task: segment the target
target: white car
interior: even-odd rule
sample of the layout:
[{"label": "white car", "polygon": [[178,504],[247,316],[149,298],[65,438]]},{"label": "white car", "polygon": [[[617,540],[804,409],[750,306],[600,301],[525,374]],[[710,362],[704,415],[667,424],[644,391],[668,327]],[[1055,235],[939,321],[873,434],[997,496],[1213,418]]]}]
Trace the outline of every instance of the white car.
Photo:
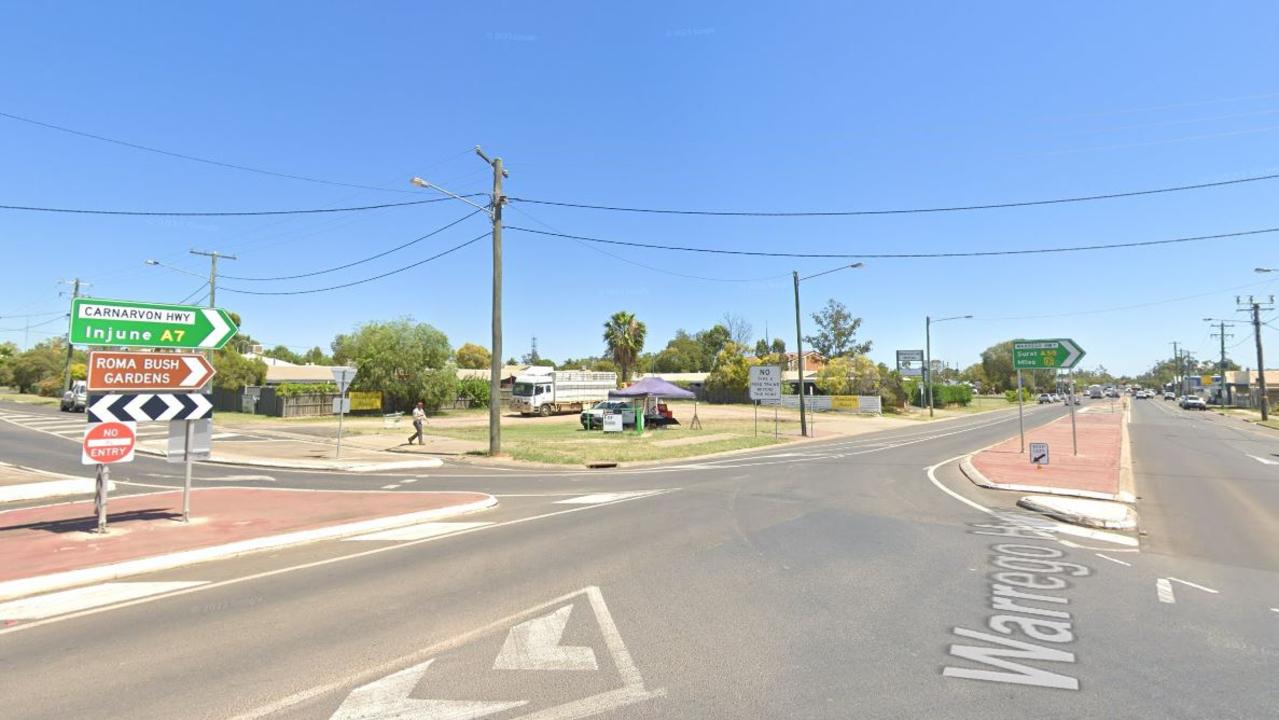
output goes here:
[{"label": "white car", "polygon": [[87,404],[87,383],[83,380],[75,380],[72,385],[71,388],[65,391],[60,402],[60,410],[64,412],[84,412]]}]

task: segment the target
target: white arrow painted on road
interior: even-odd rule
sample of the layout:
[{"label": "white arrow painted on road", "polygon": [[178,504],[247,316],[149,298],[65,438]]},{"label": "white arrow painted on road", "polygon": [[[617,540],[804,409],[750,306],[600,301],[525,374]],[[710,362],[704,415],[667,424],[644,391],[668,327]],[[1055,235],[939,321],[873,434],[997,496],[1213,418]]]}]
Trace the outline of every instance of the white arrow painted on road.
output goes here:
[{"label": "white arrow painted on road", "polygon": [[222,319],[221,314],[217,309],[201,309],[201,311],[210,322],[212,326],[211,332],[200,342],[199,347],[206,348],[211,348],[216,347],[221,340],[229,333],[231,329],[229,325]]},{"label": "white arrow painted on road", "polygon": [[527,704],[527,701],[468,701],[409,698],[410,694],[434,661],[433,659],[355,689],[345,700],[330,720],[470,720],[483,717]]},{"label": "white arrow painted on road", "polygon": [[598,670],[594,649],[583,646],[563,646],[559,644],[573,608],[571,603],[547,615],[529,620],[514,627],[510,630],[501,650],[494,663],[493,669],[504,670]]}]

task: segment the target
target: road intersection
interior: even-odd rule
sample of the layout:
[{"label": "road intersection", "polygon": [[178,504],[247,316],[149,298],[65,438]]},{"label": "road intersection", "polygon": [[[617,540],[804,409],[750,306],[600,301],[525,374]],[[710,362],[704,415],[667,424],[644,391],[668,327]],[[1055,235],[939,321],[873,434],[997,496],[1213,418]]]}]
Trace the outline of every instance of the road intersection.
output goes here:
[{"label": "road intersection", "polygon": [[[472,717],[1009,717],[1265,717],[1274,710],[1273,681],[1279,662],[1279,562],[1272,547],[1279,469],[1251,458],[1279,452],[1279,441],[1231,419],[1179,410],[1151,401],[1134,404],[1131,431],[1143,536],[1071,526],[1016,509],[1017,494],[976,488],[957,469],[963,456],[1016,433],[1016,412],[998,411],[898,430],[653,467],[610,471],[525,471],[447,464],[438,470],[364,475],[198,465],[197,484],[321,489],[482,490],[500,498],[495,509],[382,534],[321,542],[133,577],[98,594],[111,602],[84,607],[71,598],[42,608],[42,617],[0,628],[0,691],[15,717],[237,718]],[[69,472],[74,458],[66,441],[11,423],[0,423],[0,452],[29,464]],[[181,481],[161,459],[141,457],[122,477],[124,491],[146,492]],[[1028,427],[1061,416],[1062,407],[1027,408]]]}]

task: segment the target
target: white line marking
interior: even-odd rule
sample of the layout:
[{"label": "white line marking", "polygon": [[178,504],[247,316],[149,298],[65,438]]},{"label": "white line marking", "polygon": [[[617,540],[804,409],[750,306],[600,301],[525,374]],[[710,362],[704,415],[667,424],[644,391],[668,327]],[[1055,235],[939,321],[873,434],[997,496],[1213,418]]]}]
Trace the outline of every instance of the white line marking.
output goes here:
[{"label": "white line marking", "polygon": [[1158,598],[1161,603],[1166,603],[1170,604],[1175,603],[1175,598],[1171,584],[1166,578],[1159,578],[1156,582],[1156,589]]},{"label": "white line marking", "polygon": [[1279,465],[1279,460],[1250,454],[1247,456],[1263,464],[1270,465]]},{"label": "white line marking", "polygon": [[1279,613],[1279,607],[1275,607],[1277,608],[1270,608],[1270,610],[1274,612]]},{"label": "white line marking", "polygon": [[450,534],[464,530],[491,525],[491,522],[430,522],[345,538],[342,541],[381,541],[396,542],[417,540]]},{"label": "white line marking", "polygon": [[419,478],[414,477],[412,478],[408,478],[401,481],[400,482],[401,485],[410,484],[417,482]]},{"label": "white line marking", "polygon": [[[568,508],[538,515],[514,519],[480,527],[462,530],[446,536],[437,536],[385,546],[334,557],[219,581],[210,582],[197,587],[176,590],[167,594],[132,600],[110,606],[89,609],[54,618],[49,618],[7,628],[0,629],[0,635],[17,632],[47,624],[81,617],[153,601],[270,577],[415,546],[419,544],[470,533],[525,523],[631,501],[639,498],[626,498],[609,503]],[[671,488],[657,492],[663,494],[677,491],[682,488]],[[564,597],[572,597],[575,593]]]},{"label": "white line marking", "polygon": [[390,490],[395,489],[399,487],[399,483],[394,483],[385,485],[380,488],[383,490]]},{"label": "white line marking", "polygon": [[1114,558],[1109,556],[1102,553],[1095,553],[1096,556],[1124,566],[1131,567],[1131,563]]},{"label": "white line marking", "polygon": [[202,585],[204,581],[174,581],[170,582],[116,582],[100,584],[0,603],[0,621],[11,620],[37,620],[144,597]]},{"label": "white line marking", "polygon": [[1219,591],[1208,587],[1174,577],[1166,578],[1173,582],[1177,582],[1190,587],[1213,594],[1219,594]]},{"label": "white line marking", "polygon": [[593,671],[599,669],[594,650],[588,646],[560,645],[561,640],[573,608],[573,604],[568,604],[549,614],[528,620],[511,628],[492,667],[496,670],[544,670]]},{"label": "white line marking", "polygon": [[555,504],[598,504],[612,502],[619,500],[642,497],[659,493],[662,490],[654,490],[651,491],[609,492],[592,494],[555,501]]}]

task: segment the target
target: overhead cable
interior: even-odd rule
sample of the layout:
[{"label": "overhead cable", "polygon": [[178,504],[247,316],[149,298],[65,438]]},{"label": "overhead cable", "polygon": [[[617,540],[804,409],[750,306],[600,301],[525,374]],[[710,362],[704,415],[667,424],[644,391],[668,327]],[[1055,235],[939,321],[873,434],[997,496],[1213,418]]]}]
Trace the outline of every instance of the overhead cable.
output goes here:
[{"label": "overhead cable", "polygon": [[942,213],[1055,205],[1117,199],[1197,190],[1279,179],[1279,173],[1227,180],[1142,190],[1024,201],[1000,202],[981,204],[913,208],[815,211],[730,211],[691,209],[650,208],[601,205],[516,197],[509,197],[511,201],[569,208],[631,213],[730,217],[838,217]]},{"label": "overhead cable", "polygon": [[[253,211],[160,211],[112,210],[10,205],[0,205],[0,210],[10,210],[55,213],[121,216],[207,217],[234,217],[321,214],[366,211],[427,204],[445,201],[453,198],[445,197],[411,201],[370,205],[329,208],[317,208]],[[472,193],[461,197],[487,197],[488,193]]]},{"label": "overhead cable", "polygon": [[1261,235],[1279,232],[1279,227],[1218,234],[1158,240],[1047,248],[927,253],[816,253],[761,251],[709,248],[613,240],[539,230],[516,226],[506,226],[510,230],[603,244],[673,251],[728,255],[767,257],[867,259],[907,259],[1006,256],[1063,253],[1166,245]]}]

